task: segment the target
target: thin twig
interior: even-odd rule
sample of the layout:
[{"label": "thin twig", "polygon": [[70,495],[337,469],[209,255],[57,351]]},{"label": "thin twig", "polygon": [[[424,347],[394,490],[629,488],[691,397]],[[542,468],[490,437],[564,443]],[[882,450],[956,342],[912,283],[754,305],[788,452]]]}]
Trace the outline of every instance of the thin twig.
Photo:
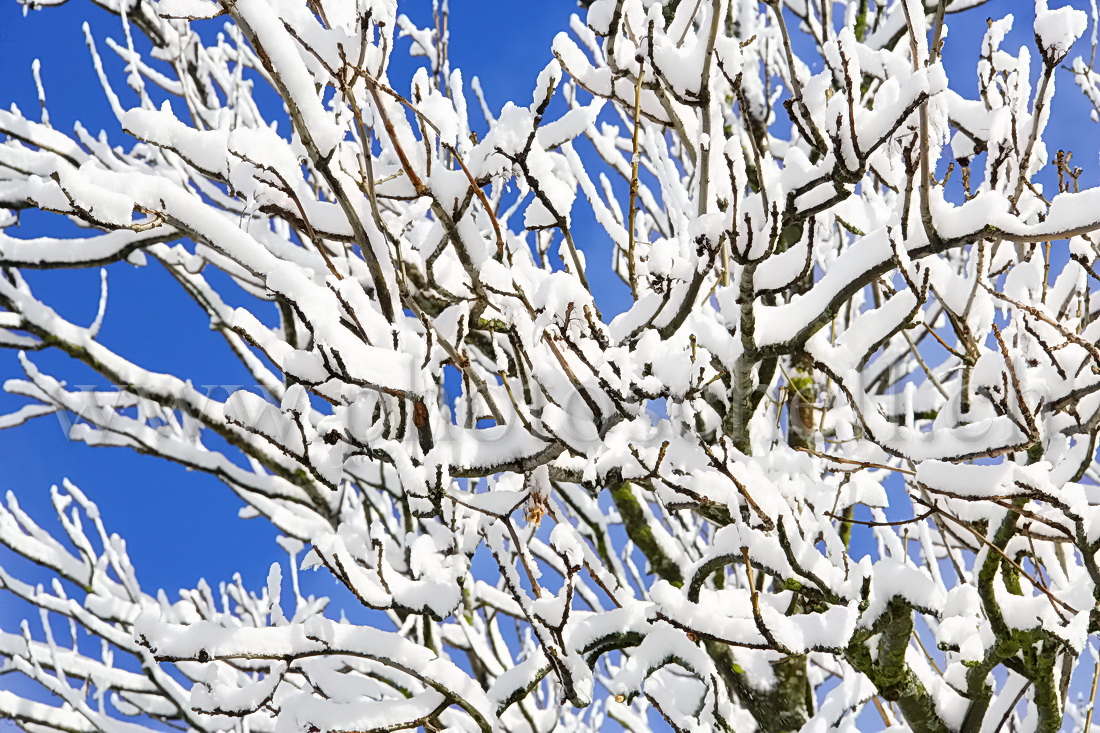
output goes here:
[{"label": "thin twig", "polygon": [[639,172],[639,144],[641,93],[644,74],[644,59],[640,62],[639,70],[635,84],[635,91],[632,146],[631,173],[629,196],[628,255],[628,278],[632,293],[637,296],[638,286],[636,267],[636,232],[635,227],[637,211],[638,180]]}]

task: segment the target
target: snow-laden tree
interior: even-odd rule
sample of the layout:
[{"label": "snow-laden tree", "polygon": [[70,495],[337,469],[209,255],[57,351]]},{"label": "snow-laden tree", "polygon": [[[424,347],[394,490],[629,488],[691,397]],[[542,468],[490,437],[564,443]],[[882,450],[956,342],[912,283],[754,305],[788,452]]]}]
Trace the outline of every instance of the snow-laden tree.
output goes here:
[{"label": "snow-laden tree", "polygon": [[[0,714],[33,731],[221,730],[332,733],[373,730],[538,731],[669,725],[676,730],[1053,730],[1091,725],[1089,639],[1100,632],[1100,465],[1100,321],[1091,300],[1100,252],[1100,189],[1078,190],[1080,171],[1044,145],[1056,80],[1073,79],[1100,106],[1100,76],[1067,54],[1089,25],[1084,12],[1035,3],[1034,45],[1014,55],[1001,47],[1013,18],[991,20],[984,38],[947,37],[951,19],[976,1],[597,0],[559,37],[530,97],[492,110],[447,58],[447,0],[435,8],[435,27],[416,27],[391,0],[96,0],[120,18],[120,39],[106,43],[126,63],[126,78],[101,77],[124,144],[51,125],[47,115],[0,111],[0,344],[19,351],[24,373],[4,386],[26,400],[1,426],[65,412],[81,416],[69,437],[96,446],[127,448],[214,475],[280,532],[290,561],[272,566],[265,589],[230,583],[169,593],[141,586],[142,557],[130,557],[91,499],[69,482],[53,492],[56,534],[9,497],[0,514],[0,543],[55,575],[52,585],[0,569],[0,589],[38,612],[0,634],[0,670],[32,679],[49,695],[0,694]],[[34,293],[28,270],[156,267],[166,269],[256,382],[225,400],[119,354],[96,338],[103,316],[70,321]],[[367,611],[361,624],[299,588],[302,569],[331,574]],[[81,238],[31,236],[19,227],[25,209],[53,212],[86,228]],[[981,44],[976,78],[947,80],[943,44]],[[60,351],[111,387],[77,389],[35,354]],[[597,261],[570,221],[583,207],[593,211],[614,261]],[[633,295],[624,313],[601,312],[592,292],[617,275]],[[401,36],[425,62],[403,79],[389,65]]]}]

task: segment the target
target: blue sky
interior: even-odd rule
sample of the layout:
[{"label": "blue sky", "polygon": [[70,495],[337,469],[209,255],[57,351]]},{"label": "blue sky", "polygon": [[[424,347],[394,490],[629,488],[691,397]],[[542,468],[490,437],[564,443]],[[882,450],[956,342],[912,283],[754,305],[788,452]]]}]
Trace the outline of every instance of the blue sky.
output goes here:
[{"label": "blue sky", "polygon": [[[263,584],[270,562],[286,557],[274,542],[274,532],[261,520],[241,523],[235,516],[239,504],[217,480],[158,460],[120,450],[96,449],[69,442],[58,419],[44,418],[15,430],[0,432],[0,491],[14,490],[23,505],[49,526],[49,487],[68,477],[101,506],[110,529],[125,537],[146,591],[192,586],[202,577],[215,584],[239,571],[250,588]],[[38,106],[31,70],[31,60],[39,56],[53,124],[67,131],[77,119],[94,133],[105,128],[112,140],[123,142],[92,69],[81,26],[87,20],[107,57],[103,36],[122,37],[117,20],[85,0],[71,0],[66,6],[25,14],[13,0],[0,0],[0,105],[17,104],[30,116]],[[159,268],[110,267],[110,296],[102,340],[151,368],[181,372],[199,385],[248,384],[239,368],[227,372],[224,345],[207,327],[196,310]],[[571,0],[452,0],[451,64],[464,70],[465,78],[480,77],[492,109],[497,110],[508,100],[527,103],[538,71],[551,59],[550,42],[577,9]],[[978,9],[963,19],[951,18],[945,53],[949,75],[958,91],[970,95],[976,87],[974,71],[986,17],[1015,13],[1018,20],[1004,47],[1013,51],[1024,43],[1031,45],[1032,3],[1007,0]],[[1061,75],[1047,147],[1074,149],[1076,161],[1086,170],[1081,183],[1095,186],[1098,178],[1098,127],[1088,120],[1089,106],[1066,73]],[[30,278],[61,313],[85,324],[94,318],[99,295],[99,271],[34,273]],[[590,275],[606,315],[624,309],[624,289],[609,273],[609,246],[587,216],[577,215],[577,241],[589,254]],[[88,376],[56,354],[33,354],[33,360],[78,384]],[[28,214],[22,235],[61,231],[56,217]],[[0,381],[22,374],[13,352],[0,351]],[[24,611],[0,600],[0,627],[12,628]],[[0,412],[16,408],[22,402],[0,394]],[[408,13],[415,5],[430,6],[427,0],[405,3]],[[1076,50],[1087,55],[1087,35]],[[1088,0],[1071,3],[1088,10]],[[125,102],[128,89],[118,88]],[[118,73],[122,65],[107,63]]]}]

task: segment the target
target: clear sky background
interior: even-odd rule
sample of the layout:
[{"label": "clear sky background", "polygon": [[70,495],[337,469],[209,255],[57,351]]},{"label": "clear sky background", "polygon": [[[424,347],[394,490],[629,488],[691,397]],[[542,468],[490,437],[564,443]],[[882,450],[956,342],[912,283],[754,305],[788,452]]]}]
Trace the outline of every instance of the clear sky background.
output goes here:
[{"label": "clear sky background", "polygon": [[[68,477],[101,505],[109,529],[124,536],[146,592],[192,587],[203,577],[214,585],[240,571],[248,588],[260,588],[271,562],[286,557],[274,542],[275,532],[262,520],[243,522],[235,518],[240,502],[214,478],[120,449],[95,449],[68,441],[62,421],[48,416],[14,430],[0,431],[0,492],[14,491],[25,508],[50,527],[49,487]],[[0,0],[0,105],[17,104],[31,117],[39,107],[30,67],[39,57],[53,125],[68,132],[78,119],[94,134],[103,128],[114,143],[127,144],[107,106],[91,64],[81,25],[88,21],[125,106],[138,100],[123,84],[122,65],[101,40],[107,36],[123,38],[118,20],[85,0],[26,14],[14,0]],[[110,297],[100,340],[147,367],[177,373],[200,385],[249,385],[246,373],[231,366],[223,341],[209,330],[202,315],[155,264],[139,269],[123,263],[109,268]],[[551,41],[577,9],[572,0],[452,0],[451,65],[462,69],[467,83],[476,74],[495,113],[509,100],[527,105],[537,72],[551,59]],[[1013,13],[1017,21],[1003,48],[1013,52],[1022,44],[1032,45],[1032,2],[996,0],[962,17],[951,16],[944,58],[954,88],[967,96],[976,92],[975,68],[986,18]],[[1090,107],[1067,73],[1060,74],[1047,143],[1052,152],[1060,147],[1075,151],[1075,162],[1084,168],[1083,187],[1100,181],[1100,128],[1089,120]],[[82,324],[93,321],[99,297],[99,270],[29,273],[28,278],[58,311]],[[577,244],[588,253],[589,273],[605,316],[626,309],[625,289],[610,272],[610,245],[586,211],[582,195],[575,210]],[[96,381],[59,354],[32,354],[32,360],[79,385],[81,376]],[[73,231],[58,216],[28,215],[18,236]],[[27,612],[0,596],[0,627],[12,631]],[[15,353],[0,350],[0,381],[22,375]],[[406,0],[401,9],[423,22],[431,0]],[[414,63],[402,62],[390,75],[398,89],[406,89]],[[24,402],[0,394],[0,414],[17,408]],[[331,593],[332,586],[306,573],[306,585]],[[1089,55],[1088,33],[1071,54]],[[1087,11],[1089,0],[1070,3]],[[13,682],[0,676],[0,690]],[[0,566],[10,559],[0,550]],[[907,517],[908,505],[896,513]]]}]

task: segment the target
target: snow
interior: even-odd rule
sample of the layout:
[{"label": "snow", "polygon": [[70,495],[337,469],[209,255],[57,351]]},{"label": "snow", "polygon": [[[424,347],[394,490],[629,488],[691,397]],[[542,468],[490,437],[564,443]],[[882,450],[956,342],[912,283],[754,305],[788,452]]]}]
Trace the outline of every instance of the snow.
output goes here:
[{"label": "snow", "polygon": [[[55,521],[11,496],[0,510],[0,544],[23,560],[0,562],[0,589],[29,611],[21,628],[0,630],[1,671],[38,683],[51,705],[0,692],[0,715],[20,715],[31,729],[140,731],[151,718],[190,729],[268,733],[437,727],[448,730],[587,730],[664,715],[679,731],[766,728],[722,677],[734,663],[740,686],[774,692],[803,663],[812,700],[802,730],[855,730],[866,718],[888,644],[883,613],[902,608],[935,664],[912,642],[897,673],[918,679],[946,729],[963,723],[969,670],[1019,629],[1079,667],[1097,594],[1091,556],[1100,530],[1095,438],[1100,424],[1100,322],[1088,314],[1100,189],[1061,192],[1039,176],[1057,148],[1065,90],[1032,81],[1034,46],[1006,51],[1012,16],[988,24],[972,79],[929,45],[934,16],[912,0],[882,5],[862,41],[854,5],[833,32],[796,1],[780,16],[771,5],[680,2],[671,18],[657,0],[598,0],[552,43],[553,58],[499,112],[472,81],[485,121],[471,120],[461,75],[446,52],[444,1],[422,28],[387,0],[327,2],[163,0],[141,12],[119,6],[127,93],[110,92],[110,65],[93,56],[118,123],[99,136],[81,125],[64,131],[46,110],[0,112],[0,344],[22,352],[0,427],[17,429],[36,417],[63,418],[69,439],[150,454],[220,479],[238,498],[238,516],[272,522],[282,549],[271,568],[171,594],[141,586],[142,557],[131,558],[89,498],[69,483],[51,493]],[[161,312],[179,287],[191,317],[229,347],[225,394],[196,386],[184,362],[149,368],[149,355],[120,336],[135,311]],[[1001,664],[981,727],[1033,727],[1038,688]],[[1060,65],[1088,24],[1079,10],[1038,5],[1033,35],[1044,65]],[[74,316],[53,271],[103,266],[112,280]],[[171,278],[127,302],[126,279],[160,270]],[[1072,61],[1084,98],[1100,107],[1100,76]],[[211,17],[226,11],[225,26],[214,37],[179,16]],[[921,186],[921,154],[939,178],[954,159],[952,179]],[[956,2],[940,30],[959,45]],[[172,312],[157,327],[183,340]],[[906,705],[884,712],[903,730]],[[42,211],[80,228],[54,230]],[[175,519],[149,511],[148,527]],[[969,194],[957,178],[968,160]],[[1082,718],[1069,695],[1066,719]]]},{"label": "snow", "polygon": [[72,265],[113,261],[129,250],[166,233],[164,227],[155,227],[146,232],[138,232],[126,229],[120,229],[89,237],[65,238],[37,237],[21,239],[0,232],[0,255],[6,263],[21,267],[36,268],[45,266]]},{"label": "snow", "polygon": [[278,81],[286,90],[289,100],[297,114],[301,115],[301,123],[297,127],[299,134],[312,140],[321,159],[328,157],[343,137],[343,131],[336,126],[324,109],[315,89],[315,83],[293,38],[264,0],[244,0],[234,3],[234,14],[259,42],[269,60],[270,68],[278,69]]},{"label": "snow", "polygon": [[185,626],[162,623],[155,616],[144,615],[135,622],[136,634],[157,639],[156,653],[167,659],[224,658],[246,656],[291,657],[314,654],[329,648],[350,655],[383,661],[420,678],[434,688],[443,688],[460,697],[473,712],[490,721],[496,718],[484,694],[472,679],[456,665],[396,634],[365,627],[354,627],[347,624],[335,624],[332,645],[326,648],[320,641],[309,639],[301,625],[283,627],[227,629],[210,622],[199,622]]},{"label": "snow", "polygon": [[778,344],[795,337],[805,320],[802,314],[820,312],[834,298],[862,274],[880,262],[889,261],[893,254],[886,228],[880,228],[862,237],[849,246],[807,294],[794,296],[788,304],[775,306],[757,305],[756,311],[758,342],[760,346]]},{"label": "snow", "polygon": [[77,731],[81,733],[90,733],[97,730],[94,724],[86,719],[67,705],[59,707],[27,700],[10,691],[0,690],[0,709],[7,718],[32,721],[38,724]]},{"label": "snow", "polygon": [[1034,23],[1035,39],[1055,63],[1066,55],[1073,44],[1082,36],[1088,25],[1088,18],[1086,13],[1071,6],[1065,6],[1052,9],[1048,7],[1046,0],[1040,0],[1036,4],[1036,15]]},{"label": "snow", "polygon": [[158,15],[164,18],[212,18],[224,12],[218,4],[207,0],[158,0],[156,4],[156,11]]},{"label": "snow", "polygon": [[946,594],[934,581],[927,570],[891,559],[881,559],[874,565],[871,595],[866,608],[860,618],[861,625],[869,629],[886,609],[888,603],[895,598],[900,598],[916,608],[932,614],[942,607],[946,600]]}]

